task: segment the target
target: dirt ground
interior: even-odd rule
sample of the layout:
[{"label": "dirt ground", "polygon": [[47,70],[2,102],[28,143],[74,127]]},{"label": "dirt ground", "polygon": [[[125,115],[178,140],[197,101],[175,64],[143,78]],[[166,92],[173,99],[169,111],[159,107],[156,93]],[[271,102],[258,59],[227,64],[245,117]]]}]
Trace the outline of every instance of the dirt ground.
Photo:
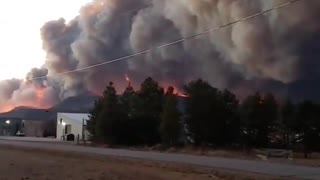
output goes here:
[{"label": "dirt ground", "polygon": [[231,172],[213,170],[201,167],[194,167],[186,165],[139,160],[128,159],[99,156],[93,156],[50,151],[42,151],[30,149],[18,149],[14,147],[8,147],[0,146],[0,180],[90,180],[121,179],[143,180],[182,179],[187,180],[198,179],[196,180],[207,179],[270,179],[266,177],[255,175],[247,175]]}]

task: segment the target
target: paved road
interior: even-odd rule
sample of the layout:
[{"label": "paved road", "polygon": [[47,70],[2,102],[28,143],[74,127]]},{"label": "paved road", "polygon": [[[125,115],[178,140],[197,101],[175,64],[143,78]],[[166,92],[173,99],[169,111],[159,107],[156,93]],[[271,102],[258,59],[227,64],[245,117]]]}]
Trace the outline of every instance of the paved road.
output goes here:
[{"label": "paved road", "polygon": [[19,141],[5,140],[0,140],[0,145],[12,145],[22,147],[34,148],[46,150],[56,150],[72,152],[83,153],[87,153],[99,155],[104,155],[122,157],[134,158],[151,160],[171,162],[182,163],[204,166],[212,168],[216,168],[230,170],[240,171],[245,172],[256,173],[273,176],[303,179],[320,179],[320,168],[316,168],[292,165],[287,165],[256,161],[239,160],[224,158],[209,157],[199,156],[180,154],[158,153],[154,152],[146,152],[126,150],[87,147],[56,143],[36,142]]},{"label": "paved road", "polygon": [[0,140],[5,140],[18,141],[35,142],[56,142],[61,143],[61,140],[54,138],[50,138],[34,137],[28,137],[24,136],[26,137],[10,136],[0,136]]}]

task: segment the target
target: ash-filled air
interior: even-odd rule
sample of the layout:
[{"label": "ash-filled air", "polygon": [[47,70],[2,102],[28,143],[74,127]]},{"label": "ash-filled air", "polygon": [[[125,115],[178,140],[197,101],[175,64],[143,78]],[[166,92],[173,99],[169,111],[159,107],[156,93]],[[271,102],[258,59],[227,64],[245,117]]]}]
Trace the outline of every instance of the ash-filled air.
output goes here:
[{"label": "ash-filled air", "polygon": [[[145,78],[151,76],[163,84],[173,84],[178,87],[196,78],[202,78],[218,88],[228,88],[241,96],[257,90],[264,91],[270,91],[281,96],[290,96],[299,100],[309,98],[315,98],[320,99],[319,93],[320,89],[320,0],[303,0],[281,9],[260,16],[175,45],[160,49],[129,59],[86,70],[58,76],[54,74],[70,71],[128,55],[199,33],[282,4],[291,0],[95,0],[80,9],[79,15],[69,22],[62,19],[54,20],[46,23],[41,30],[41,35],[43,42],[43,48],[47,53],[45,63],[41,69],[32,69],[27,75],[25,80],[12,79],[0,82],[0,104],[3,111],[11,107],[25,105],[50,106],[68,97],[87,92],[100,93],[108,81],[114,81],[118,89],[122,90],[126,84],[124,74],[128,74],[135,85],[139,83]],[[41,76],[49,76],[45,78],[29,81],[28,79]]]}]

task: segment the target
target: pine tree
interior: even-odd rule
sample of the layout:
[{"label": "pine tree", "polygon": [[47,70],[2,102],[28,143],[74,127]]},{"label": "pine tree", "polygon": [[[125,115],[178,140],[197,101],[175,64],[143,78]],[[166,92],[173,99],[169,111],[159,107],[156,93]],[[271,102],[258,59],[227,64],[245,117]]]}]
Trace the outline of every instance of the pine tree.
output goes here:
[{"label": "pine tree", "polygon": [[160,142],[161,138],[159,132],[160,119],[160,115],[162,111],[163,90],[156,81],[149,77],[142,83],[140,89],[137,94],[133,99],[133,103],[131,111],[131,119],[135,122],[136,132],[135,136],[139,139],[138,141],[143,144],[147,144],[151,145]]},{"label": "pine tree", "polygon": [[203,144],[207,144],[213,142],[217,142],[217,138],[219,138],[221,131],[219,121],[216,121],[219,113],[217,110],[218,105],[220,102],[219,97],[218,99],[219,90],[213,87],[210,84],[200,79],[199,80],[190,82],[185,88],[185,92],[188,94],[188,98],[186,102],[186,107],[185,111],[186,115],[185,121],[187,126],[187,129],[195,144],[198,145]]},{"label": "pine tree", "polygon": [[178,109],[177,105],[177,95],[173,94],[174,90],[173,87],[169,87],[165,95],[165,102],[161,116],[160,132],[163,143],[167,144],[168,145],[176,145],[178,142],[181,128],[180,123],[180,118],[181,114]]},{"label": "pine tree", "polygon": [[261,142],[258,141],[257,138],[259,136],[260,122],[261,113],[260,113],[262,105],[262,99],[261,95],[258,92],[253,95],[249,96],[245,99],[241,105],[241,109],[242,129],[243,144],[247,147],[254,147],[259,146]]},{"label": "pine tree", "polygon": [[319,144],[320,138],[320,124],[319,120],[320,116],[320,106],[310,101],[306,101],[301,103],[300,103],[298,107],[297,118],[297,125],[295,129],[297,134],[298,134],[302,143],[304,147],[305,153],[305,157],[307,158],[308,157],[308,153],[312,150],[319,150],[320,148]]},{"label": "pine tree", "polygon": [[97,137],[99,141],[106,143],[113,144],[117,143],[118,138],[117,133],[120,127],[119,124],[120,121],[123,116],[116,92],[112,82],[110,82],[103,93],[103,107],[97,117],[97,121],[95,127],[95,132]]},{"label": "pine tree", "polygon": [[91,140],[95,141],[97,139],[96,130],[96,124],[98,120],[98,117],[101,112],[103,109],[103,97],[99,97],[94,103],[94,107],[93,108],[90,112],[89,119],[87,122],[87,130],[89,131]]},{"label": "pine tree", "polygon": [[255,95],[247,97],[242,104],[241,110],[243,123],[243,130],[247,145],[257,147],[265,147],[269,145],[270,139],[270,134],[274,128],[274,124],[278,117],[278,107],[274,97],[272,94],[268,94],[263,97],[257,92]]},{"label": "pine tree", "polygon": [[121,96],[120,99],[121,110],[123,114],[123,118],[120,121],[121,127],[118,131],[118,142],[124,145],[136,145],[138,140],[137,139],[136,132],[138,128],[137,129],[136,124],[133,120],[132,117],[133,101],[135,100],[136,94],[136,93],[131,85],[132,84],[129,84]]},{"label": "pine tree", "polygon": [[222,98],[221,120],[223,121],[223,125],[221,128],[221,134],[220,143],[221,145],[225,145],[234,143],[239,140],[240,130],[241,130],[240,126],[241,124],[239,114],[239,101],[236,96],[236,95],[229,91],[229,90],[225,89],[221,94]]},{"label": "pine tree", "polygon": [[296,106],[288,99],[285,103],[281,108],[280,115],[279,130],[281,133],[283,137],[283,144],[288,147],[292,145],[293,145],[294,141],[295,131],[297,124],[297,119],[296,117],[297,113]]},{"label": "pine tree", "polygon": [[127,114],[128,118],[131,116],[131,112],[130,112],[132,108],[134,97],[136,94],[136,93],[131,85],[129,84],[126,88],[122,95],[121,96],[120,100],[121,106],[122,107],[124,112]]}]

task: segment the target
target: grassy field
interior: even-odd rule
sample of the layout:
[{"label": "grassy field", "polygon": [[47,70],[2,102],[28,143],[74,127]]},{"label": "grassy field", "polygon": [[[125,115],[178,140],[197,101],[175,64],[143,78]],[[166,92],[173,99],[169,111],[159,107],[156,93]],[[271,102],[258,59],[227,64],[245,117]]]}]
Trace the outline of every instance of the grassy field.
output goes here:
[{"label": "grassy field", "polygon": [[130,159],[118,158],[101,156],[85,155],[53,151],[43,151],[31,149],[22,149],[14,147],[2,146],[0,148],[0,180],[55,180],[59,179],[64,180],[83,180],[128,179],[137,179],[141,180],[146,179],[154,180],[171,179],[181,179],[188,180],[195,179],[199,180],[214,179],[270,179],[270,177],[265,177],[260,175],[246,174],[223,170],[214,170],[202,167],[197,167],[179,164]]}]

